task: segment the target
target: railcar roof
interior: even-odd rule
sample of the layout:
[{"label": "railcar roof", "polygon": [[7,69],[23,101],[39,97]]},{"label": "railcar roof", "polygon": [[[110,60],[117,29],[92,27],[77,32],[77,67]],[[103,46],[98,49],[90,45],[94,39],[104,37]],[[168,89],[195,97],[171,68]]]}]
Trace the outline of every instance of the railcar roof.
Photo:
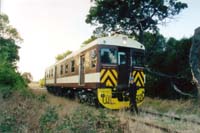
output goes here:
[{"label": "railcar roof", "polygon": [[69,55],[63,59],[59,61],[54,64],[55,65],[59,64],[65,60],[74,56],[81,52],[85,51],[86,50],[91,47],[95,46],[96,45],[103,45],[118,46],[132,48],[140,49],[144,50],[145,49],[144,45],[131,38],[128,38],[128,36],[120,34],[115,34],[117,35],[111,36],[106,37],[98,38],[82,48],[77,51],[73,52]]}]

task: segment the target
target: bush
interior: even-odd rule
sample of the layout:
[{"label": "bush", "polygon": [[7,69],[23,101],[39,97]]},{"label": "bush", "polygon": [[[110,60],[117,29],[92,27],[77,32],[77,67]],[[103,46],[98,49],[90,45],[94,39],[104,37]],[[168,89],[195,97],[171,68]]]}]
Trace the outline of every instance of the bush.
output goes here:
[{"label": "bush", "polygon": [[0,93],[2,93],[2,97],[5,98],[9,97],[12,93],[13,91],[17,90],[21,90],[26,89],[27,85],[23,78],[22,77],[19,73],[15,71],[16,70],[9,65],[7,64],[3,64],[5,65],[1,65],[0,70]]},{"label": "bush", "polygon": [[50,132],[52,130],[55,123],[58,119],[58,113],[56,111],[55,107],[48,107],[45,112],[40,118],[39,120],[40,128],[41,132]]},{"label": "bush", "polygon": [[39,82],[40,87],[44,87],[45,83],[44,77],[43,79],[40,79]]},{"label": "bush", "polygon": [[0,116],[0,132],[5,132],[6,133],[10,132],[14,132],[15,128],[16,130],[16,124],[15,126],[16,120],[17,119],[13,116],[6,113],[1,113]]},{"label": "bush", "polygon": [[86,107],[80,106],[82,107],[77,108],[73,113],[68,116],[65,117],[62,122],[58,127],[57,130],[61,132],[61,131],[70,132],[74,132],[78,133],[87,132],[93,133],[98,132],[118,132],[118,133],[122,132],[119,125],[120,123],[120,121],[113,117],[106,114],[108,113],[107,111],[103,109],[99,111],[94,111],[94,110],[87,107]]}]

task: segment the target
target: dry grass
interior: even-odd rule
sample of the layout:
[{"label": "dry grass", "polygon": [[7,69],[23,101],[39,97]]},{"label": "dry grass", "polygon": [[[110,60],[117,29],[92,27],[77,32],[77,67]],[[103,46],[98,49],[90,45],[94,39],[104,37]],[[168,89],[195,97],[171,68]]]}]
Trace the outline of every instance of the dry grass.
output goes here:
[{"label": "dry grass", "polygon": [[[146,98],[144,104],[139,108],[143,109],[151,111],[151,112],[155,112],[162,113],[188,119],[193,120],[200,121],[200,109],[195,103],[193,100],[166,100],[156,99]],[[141,114],[139,118],[140,119],[160,125],[177,131],[188,133],[199,133],[200,131],[200,126],[196,124],[193,124],[189,122],[179,121],[174,120],[164,117],[157,117],[146,114]]]},{"label": "dry grass", "polygon": [[199,120],[200,114],[200,109],[194,101],[195,100],[168,100],[156,99],[148,98],[148,96],[145,100],[144,104],[141,107],[141,109],[150,110],[156,112],[162,113],[166,113],[172,115],[184,116],[188,118],[190,117],[193,118],[192,116],[195,115],[196,118],[197,116]]},{"label": "dry grass", "polygon": [[21,94],[16,93],[10,98],[5,100],[1,100],[0,105],[1,106],[0,111],[1,115],[9,116],[14,118],[16,121],[15,126],[16,124],[17,131],[15,128],[13,132],[19,131],[17,132],[28,131],[38,132],[39,126],[38,122],[41,114],[44,112],[44,108],[48,105],[37,100],[32,100],[32,98],[25,98],[20,95]]},{"label": "dry grass", "polygon": [[[0,115],[5,117],[0,117],[0,124],[4,123],[8,124],[3,128],[14,127],[9,131],[16,132],[70,132],[74,131],[79,132],[88,130],[92,132],[113,132],[136,133],[146,132],[155,133],[161,133],[162,131],[145,125],[139,122],[130,120],[133,118],[142,121],[155,124],[172,129],[178,131],[188,133],[196,133],[200,132],[200,127],[194,124],[184,122],[180,121],[179,122],[166,118],[159,118],[146,114],[142,114],[142,113],[138,116],[133,116],[128,112],[123,110],[117,111],[112,111],[104,109],[98,109],[85,105],[81,105],[75,101],[74,101],[61,97],[54,96],[50,94],[44,89],[34,89],[39,87],[35,84],[32,90],[32,92],[37,96],[24,97],[17,93],[16,93],[9,99],[0,99]],[[199,120],[198,113],[199,115],[198,109],[195,109],[191,101],[185,101],[181,100],[177,101],[169,101],[165,100],[155,99],[146,98],[144,104],[140,108],[151,110],[157,112],[162,112],[170,114],[179,115],[184,115],[188,118],[194,119],[195,118]]]}]

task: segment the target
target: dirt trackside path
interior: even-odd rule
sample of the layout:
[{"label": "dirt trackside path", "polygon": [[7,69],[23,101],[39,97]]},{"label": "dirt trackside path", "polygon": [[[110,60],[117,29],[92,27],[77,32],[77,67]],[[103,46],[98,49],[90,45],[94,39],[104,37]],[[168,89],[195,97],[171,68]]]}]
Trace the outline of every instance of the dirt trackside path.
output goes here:
[{"label": "dirt trackside path", "polygon": [[[47,101],[50,106],[58,106],[59,109],[57,110],[59,115],[59,116],[63,117],[67,114],[68,115],[72,114],[82,105],[83,108],[83,105],[78,103],[79,102],[75,101],[62,97],[52,95],[54,94],[47,93],[49,92],[45,89],[47,88],[42,88],[36,83],[30,83],[29,86],[32,92],[37,95],[45,95]],[[121,132],[128,132],[133,133],[138,132],[146,132],[150,131],[156,133],[160,133],[161,131],[157,129],[150,129],[152,128],[139,123],[131,121],[129,118],[130,117],[126,115],[127,113],[123,111],[115,112],[113,112],[109,110],[105,110],[105,113],[109,113],[106,115],[111,116],[109,115],[113,116],[113,115],[121,121],[120,123],[121,123],[119,127],[117,128],[122,128],[123,131]],[[91,111],[98,112],[94,107],[85,107],[87,108]],[[85,110],[87,113],[87,109]],[[108,119],[110,119],[109,117]],[[111,119],[110,121],[112,121]],[[83,114],[84,116],[84,113]],[[98,120],[97,121],[98,123]]]},{"label": "dirt trackside path", "polygon": [[72,112],[80,106],[80,104],[76,101],[71,100],[67,98],[56,96],[52,94],[48,93],[48,92],[45,87],[43,88],[40,87],[39,84],[35,83],[31,83],[30,85],[29,83],[29,86],[32,92],[37,95],[43,95],[45,96],[48,103],[53,106],[57,106],[61,108],[58,113],[59,113],[59,115],[63,116]]}]

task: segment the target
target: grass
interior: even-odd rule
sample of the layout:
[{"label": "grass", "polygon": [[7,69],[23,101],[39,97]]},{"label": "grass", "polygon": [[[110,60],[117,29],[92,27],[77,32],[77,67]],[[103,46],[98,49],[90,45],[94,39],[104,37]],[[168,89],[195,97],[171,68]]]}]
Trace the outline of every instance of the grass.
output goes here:
[{"label": "grass", "polygon": [[[139,116],[134,116],[130,115],[127,111],[122,110],[118,111],[112,111],[104,109],[98,109],[86,105],[78,104],[77,102],[62,98],[50,95],[45,90],[39,89],[34,89],[34,94],[28,91],[21,93],[14,93],[11,97],[6,99],[0,98],[0,132],[6,133],[13,132],[39,132],[50,133],[57,132],[55,133],[71,132],[82,133],[87,132],[94,133],[98,132],[101,133],[114,132],[118,133],[122,132],[154,132],[158,133],[162,131],[144,125],[140,123],[131,121],[131,117],[144,121],[172,128],[181,132],[199,132],[200,130],[196,125],[192,125],[189,123],[179,122],[165,118],[156,118],[151,116],[147,114],[142,114]],[[199,120],[199,114],[197,106],[193,106],[193,101],[178,100],[176,101],[146,98],[144,104],[140,108],[154,111],[159,112],[184,116],[188,118],[195,119]]]},{"label": "grass", "polygon": [[[15,132],[42,132],[46,133],[57,132],[74,132],[78,133],[87,132],[122,132],[119,119],[114,117],[109,116],[106,110],[102,109],[98,110],[92,107],[83,105],[78,105],[76,106],[72,105],[68,106],[75,109],[67,110],[64,105],[67,103],[61,104],[56,104],[49,101],[49,97],[43,93],[35,95],[31,93],[26,96],[19,93],[14,93],[11,98],[5,99],[0,99],[0,132],[4,133]],[[68,101],[64,98],[65,102]],[[73,105],[75,103],[72,101]]]},{"label": "grass", "polygon": [[186,116],[193,115],[200,116],[200,110],[199,106],[197,106],[193,100],[182,100],[184,99],[176,100],[169,100],[157,99],[147,98],[149,97],[145,98],[145,102],[144,103],[141,107],[143,109],[150,110],[156,112],[172,114],[182,116]]},{"label": "grass", "polygon": [[[200,121],[200,109],[198,105],[196,105],[195,101],[191,99],[189,100],[182,100],[184,99],[176,100],[172,100],[154,99],[146,97],[145,100],[144,104],[140,107],[141,109],[148,110],[152,112],[164,113],[165,114],[172,115],[188,119],[193,120]],[[179,132],[196,133],[200,132],[200,126],[195,124],[189,123],[191,122],[178,121],[164,117],[162,118],[155,117],[147,114],[141,114],[139,118],[140,119],[157,124],[172,129],[179,131]]]}]

